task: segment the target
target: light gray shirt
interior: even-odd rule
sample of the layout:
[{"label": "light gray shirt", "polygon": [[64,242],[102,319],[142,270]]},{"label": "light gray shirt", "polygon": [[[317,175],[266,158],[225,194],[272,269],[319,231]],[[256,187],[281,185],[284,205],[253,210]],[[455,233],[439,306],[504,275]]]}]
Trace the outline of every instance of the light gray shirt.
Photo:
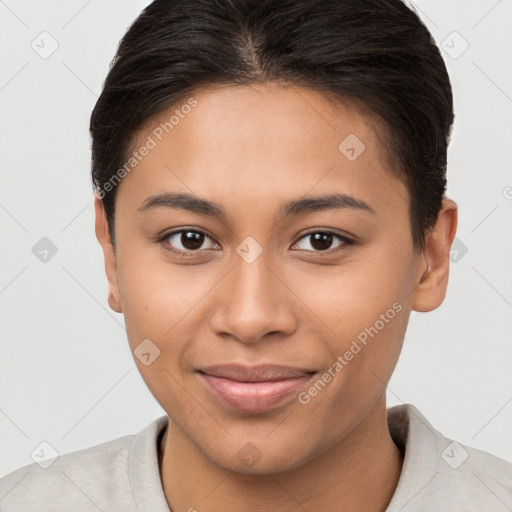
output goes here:
[{"label": "light gray shirt", "polygon": [[[0,512],[111,512],[169,512],[160,477],[158,462],[158,444],[168,422],[166,415],[153,422],[136,435],[125,436],[96,446],[59,456],[44,470],[38,462],[21,468],[0,479]],[[485,452],[454,442],[435,430],[414,406],[407,404],[388,408],[388,424],[393,441],[405,450],[404,463],[399,481],[387,512],[512,512],[512,464]],[[201,510],[200,504],[191,504],[191,509]]]}]

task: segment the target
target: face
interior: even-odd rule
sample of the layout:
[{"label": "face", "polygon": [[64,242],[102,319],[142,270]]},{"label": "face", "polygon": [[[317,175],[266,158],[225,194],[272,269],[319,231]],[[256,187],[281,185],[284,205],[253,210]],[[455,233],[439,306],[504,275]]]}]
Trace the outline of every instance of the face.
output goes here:
[{"label": "face", "polygon": [[[268,83],[256,86],[230,86],[202,89],[147,124],[132,145],[141,158],[119,186],[115,215],[116,254],[107,239],[101,202],[97,201],[97,234],[104,248],[113,309],[124,314],[130,345],[147,386],[185,438],[210,461],[229,469],[246,473],[275,472],[295,468],[336,445],[363,420],[382,398],[400,351],[410,311],[434,309],[444,295],[442,278],[431,284],[425,277],[428,256],[413,249],[409,216],[409,195],[406,186],[389,171],[386,152],[380,142],[382,125],[343,102],[329,102],[320,92]],[[161,126],[174,115],[171,128]]]}]

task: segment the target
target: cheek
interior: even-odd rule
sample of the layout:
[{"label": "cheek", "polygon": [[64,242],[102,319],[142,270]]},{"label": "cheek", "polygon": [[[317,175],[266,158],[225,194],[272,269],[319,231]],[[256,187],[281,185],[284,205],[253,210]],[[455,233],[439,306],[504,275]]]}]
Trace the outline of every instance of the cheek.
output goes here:
[{"label": "cheek", "polygon": [[404,263],[385,256],[378,258],[366,258],[357,256],[346,261],[343,265],[326,267],[310,267],[304,266],[300,270],[296,268],[290,273],[289,278],[293,284],[292,289],[308,308],[317,315],[317,323],[321,321],[324,325],[327,334],[345,341],[349,338],[356,337],[359,332],[371,326],[390,310],[386,317],[395,317],[395,312],[392,308],[394,303],[399,302],[404,310],[408,307],[408,295],[411,285],[411,271]]},{"label": "cheek", "polygon": [[215,281],[210,266],[180,266],[171,264],[162,253],[155,254],[156,251],[146,249],[146,254],[141,254],[139,258],[135,250],[125,258],[119,258],[118,273],[119,286],[124,315],[127,328],[130,332],[135,332],[139,336],[161,338],[172,336],[172,332],[181,328],[182,319],[190,315],[203,296],[214,286]]},{"label": "cheek", "polygon": [[[194,320],[200,314],[201,300],[208,288],[212,286],[206,276],[197,275],[192,278],[189,270],[183,270],[164,261],[155,261],[143,263],[140,258],[127,259],[119,264],[119,282],[129,345],[140,373],[147,386],[160,405],[166,410],[188,408],[183,402],[185,370],[189,368],[190,353],[194,344],[190,342],[196,337]],[[146,358],[142,355],[149,352],[150,356]]]},{"label": "cheek", "polygon": [[398,359],[407,325],[410,309],[410,296],[414,273],[414,258],[404,237],[403,246],[397,243],[377,248],[376,244],[365,253],[346,259],[345,265],[328,267],[304,273],[294,281],[294,291],[315,314],[317,326],[321,325],[322,335],[318,342],[325,354],[326,369],[337,376],[332,381],[331,393],[325,395],[326,401],[335,400],[341,395],[348,400],[361,395],[361,390],[366,389],[370,395],[379,393],[390,376]]}]

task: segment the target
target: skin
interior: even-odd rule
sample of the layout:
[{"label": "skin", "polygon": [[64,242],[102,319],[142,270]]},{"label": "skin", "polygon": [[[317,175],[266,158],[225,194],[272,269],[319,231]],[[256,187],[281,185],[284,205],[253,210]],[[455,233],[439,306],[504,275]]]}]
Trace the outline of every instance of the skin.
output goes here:
[{"label": "skin", "polygon": [[[111,309],[124,315],[132,352],[147,337],[160,349],[160,355],[147,367],[134,358],[147,386],[169,416],[169,426],[159,446],[163,489],[173,512],[195,508],[199,511],[335,510],[354,511],[385,511],[398,482],[403,458],[387,429],[385,391],[399,355],[411,310],[430,311],[438,307],[445,297],[449,267],[449,251],[457,227],[457,205],[446,198],[436,224],[427,234],[425,252],[416,251],[412,243],[407,186],[388,170],[389,156],[381,143],[384,126],[347,102],[331,102],[320,92],[273,83],[248,86],[217,86],[193,92],[198,103],[120,183],[115,210],[116,249],[112,246],[101,201],[96,199],[96,234],[104,252]],[[204,386],[195,369],[212,363],[279,364],[326,372],[358,336],[396,303],[403,307],[307,405],[294,398],[263,413],[245,413],[225,407]],[[367,202],[375,213],[355,208],[339,208],[282,217],[279,210],[283,202],[336,192]],[[150,196],[165,192],[185,192],[219,204],[226,211],[225,219],[173,208],[139,209]],[[179,235],[157,243],[158,236],[180,229],[199,229],[208,235],[197,250],[183,245]],[[331,230],[356,241],[350,246],[335,237],[325,251],[318,250],[307,233]],[[247,236],[253,237],[264,250],[256,260],[248,264],[235,250]],[[365,143],[365,150],[352,162],[337,147],[351,133]],[[146,125],[133,144],[139,148],[153,128],[174,113],[175,106]],[[250,441],[261,458],[250,466],[236,454]],[[169,246],[194,253],[190,257],[174,255],[164,248]]]}]

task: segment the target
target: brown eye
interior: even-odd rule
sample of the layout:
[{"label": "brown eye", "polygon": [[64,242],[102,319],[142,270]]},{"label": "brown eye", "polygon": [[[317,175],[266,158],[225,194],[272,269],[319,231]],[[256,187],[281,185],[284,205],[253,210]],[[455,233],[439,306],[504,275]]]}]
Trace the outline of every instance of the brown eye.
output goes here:
[{"label": "brown eye", "polygon": [[315,250],[319,250],[321,251],[330,249],[334,238],[332,234],[324,233],[315,233],[310,235],[311,239],[311,245]]},{"label": "brown eye", "polygon": [[[210,237],[201,231],[186,229],[173,232],[168,234],[163,237],[162,242],[169,246],[170,250],[180,253],[197,252],[201,249],[215,248],[216,245]],[[210,247],[204,247],[204,243],[208,241],[211,243]]]},{"label": "brown eye", "polygon": [[[299,246],[301,242],[309,239],[309,243],[302,247],[299,247],[299,249],[315,252],[325,252],[333,250],[333,251],[344,246],[353,244],[352,240],[342,235],[328,231],[320,231],[311,232],[303,236],[295,246]],[[340,242],[333,248],[333,243],[337,238]]]}]

